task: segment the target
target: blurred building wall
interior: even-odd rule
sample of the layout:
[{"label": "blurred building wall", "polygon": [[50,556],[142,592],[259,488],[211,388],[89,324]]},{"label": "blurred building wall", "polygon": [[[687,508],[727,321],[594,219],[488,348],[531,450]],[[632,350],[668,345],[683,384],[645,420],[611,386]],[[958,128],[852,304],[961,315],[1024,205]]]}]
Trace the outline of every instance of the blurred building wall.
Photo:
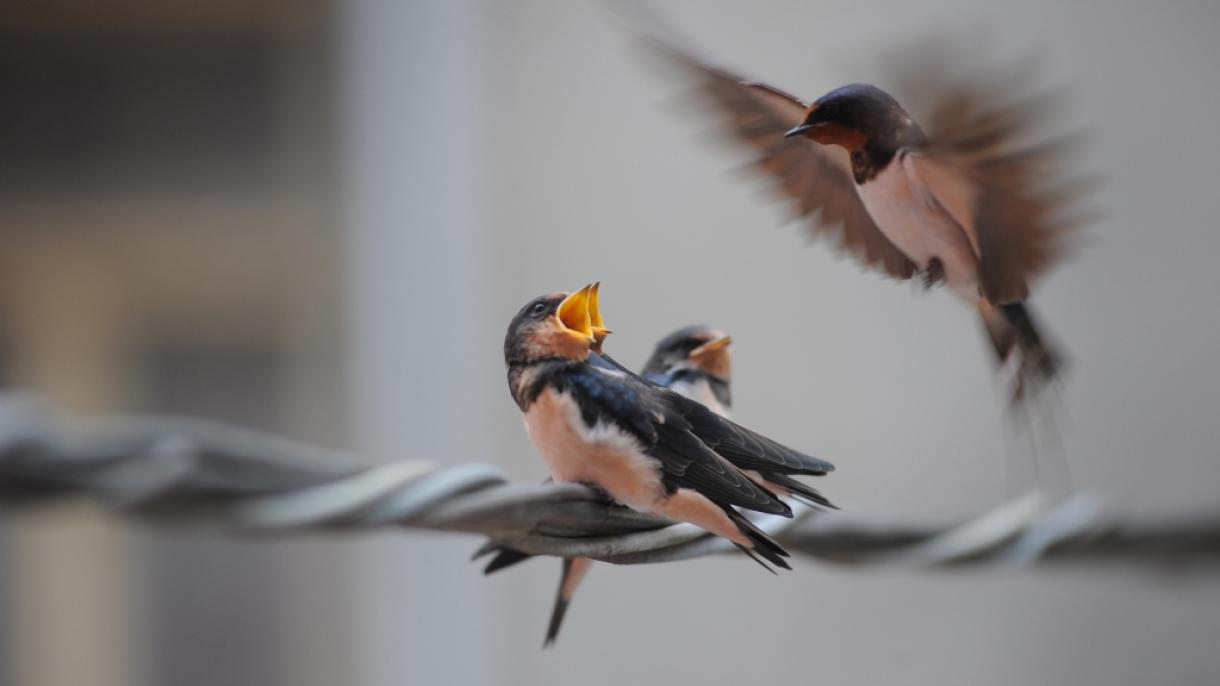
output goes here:
[{"label": "blurred building wall", "polygon": [[[485,147],[497,126],[485,93],[486,44],[491,25],[486,2],[403,3],[392,0],[358,0],[345,4],[342,28],[344,179],[345,222],[349,238],[348,332],[351,338],[352,435],[356,449],[377,459],[423,458],[441,464],[499,460],[497,437],[490,427],[500,396],[483,390],[490,379],[502,383],[503,371],[493,351],[499,347],[499,315],[490,296],[498,290],[490,237],[495,223],[486,200],[490,191]],[[354,637],[359,652],[359,683],[386,686],[403,683],[497,683],[503,679],[500,634],[489,593],[467,561],[475,543],[463,538],[434,539],[387,534],[362,551],[358,559],[360,630]]]},{"label": "blurred building wall", "polygon": [[[343,384],[338,284],[330,121],[333,104],[330,10],[327,2],[151,3],[125,0],[97,7],[71,2],[11,3],[0,12],[0,78],[6,103],[0,116],[0,357],[6,386],[33,387],[70,410],[84,412],[149,411],[197,414],[337,445],[343,443],[343,401],[330,390]],[[304,677],[340,682],[345,671],[345,557],[316,543],[288,546],[242,544],[205,536],[119,527],[85,507],[72,507],[8,522],[3,578],[12,611],[4,613],[5,684],[300,683]]]}]

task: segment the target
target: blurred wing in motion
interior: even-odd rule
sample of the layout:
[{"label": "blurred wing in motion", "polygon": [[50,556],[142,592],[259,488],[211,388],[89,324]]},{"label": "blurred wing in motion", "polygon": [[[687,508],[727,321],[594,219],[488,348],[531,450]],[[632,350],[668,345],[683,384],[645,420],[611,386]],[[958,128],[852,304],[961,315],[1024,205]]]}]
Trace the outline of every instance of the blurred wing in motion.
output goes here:
[{"label": "blurred wing in motion", "polygon": [[793,202],[797,215],[807,219],[807,226],[814,236],[833,236],[840,249],[859,259],[866,265],[899,279],[909,279],[915,272],[915,266],[877,227],[857,195],[847,154],[842,149],[819,146],[801,138],[783,139],[783,133],[802,122],[807,105],[791,95],[770,86],[746,81],[737,76],[709,65],[668,43],[651,37],[647,40],[661,54],[677,62],[697,76],[700,91],[724,112],[727,130],[756,151],[755,166],[773,177],[782,193]]},{"label": "blurred wing in motion", "polygon": [[[1081,204],[1096,183],[1071,169],[1079,151],[1081,135],[1054,135],[1055,117],[1061,99],[1050,93],[1038,93],[1030,84],[1032,69],[1022,66],[1004,69],[979,67],[978,51],[967,51],[962,43],[943,36],[919,41],[888,60],[892,92],[924,128],[929,142],[909,159],[925,188],[967,232],[979,259],[980,291],[993,304],[1015,303],[1027,298],[1029,282],[1070,251],[1070,236],[1090,217]],[[964,74],[962,65],[971,65],[972,74]]]}]

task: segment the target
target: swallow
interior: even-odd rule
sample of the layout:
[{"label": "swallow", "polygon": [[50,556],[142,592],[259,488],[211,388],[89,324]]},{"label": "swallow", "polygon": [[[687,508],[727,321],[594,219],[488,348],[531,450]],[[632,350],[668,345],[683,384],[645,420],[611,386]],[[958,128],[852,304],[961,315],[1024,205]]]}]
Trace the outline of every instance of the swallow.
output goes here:
[{"label": "swallow", "polygon": [[[590,558],[563,558],[560,581],[544,641],[544,647],[550,647],[556,640],[568,607],[575,592],[593,564]],[[593,340],[590,347],[595,353],[601,353],[603,343],[611,332],[604,324],[599,304],[599,292],[600,282],[594,282],[588,290],[588,306],[590,318],[590,327]],[[476,552],[475,558],[494,552],[497,553],[484,568],[484,574],[490,574],[533,557],[526,553],[490,543]]]},{"label": "swallow", "polygon": [[[660,340],[641,371],[643,378],[702,404],[720,416],[730,420],[732,411],[730,335],[702,324],[680,328]],[[838,509],[816,490],[780,471],[742,470],[761,485],[782,497],[793,497],[815,508]]]},{"label": "swallow", "polygon": [[747,79],[707,63],[668,40],[649,35],[647,43],[697,77],[698,87],[722,116],[731,135],[757,152],[753,165],[771,179],[815,236],[827,236],[867,267],[900,281],[921,277],[926,287],[940,284],[977,310],[1000,369],[1014,359],[1014,402],[1058,376],[1062,360],[1038,326],[1027,302],[1030,282],[1065,254],[1068,236],[1086,219],[1076,203],[1090,185],[1084,180],[1066,175],[1066,139],[1034,144],[1039,99],[1001,106],[996,86],[964,80],[921,87],[922,94],[935,93],[927,133],[891,94],[868,84],[845,84],[808,103],[776,87]]},{"label": "swallow", "polygon": [[[598,351],[605,335],[597,335],[593,322],[602,330],[596,287],[591,285],[573,293],[542,296],[525,305],[509,325],[504,348],[510,392],[523,414],[527,433],[556,481],[585,483],[599,489],[627,507],[691,523],[727,539],[760,564],[789,569],[786,550],[745,518],[737,508],[790,517],[793,510],[774,493],[747,476],[740,467],[822,476],[834,469],[830,463],[795,451],[723,418],[699,403],[645,380]],[[564,570],[545,644],[554,641],[571,596],[592,561],[578,558],[564,561]],[[525,554],[492,546],[484,550],[501,550],[485,571],[494,571],[529,557]]]},{"label": "swallow", "polygon": [[[727,419],[731,418],[731,358],[729,350],[731,339],[727,334],[706,326],[698,325],[681,328],[661,339],[639,375],[647,381],[699,402],[717,414]],[[592,560],[585,558],[565,558],[563,562],[560,581],[544,645],[552,645],[557,636],[567,609],[576,590],[591,568]],[[790,476],[777,472],[769,472],[766,476],[754,470],[742,469],[743,473],[781,497],[791,496],[813,507],[838,509],[817,491]],[[528,559],[531,555],[492,544],[483,548],[475,557],[494,552],[498,553],[483,570],[488,574]],[[601,353],[601,346],[609,332],[603,322],[597,300],[598,284],[594,284],[590,294],[590,308],[595,350]],[[603,354],[613,367],[621,366]]]},{"label": "swallow", "polygon": [[731,418],[731,355],[729,349],[731,338],[723,332],[704,325],[694,325],[679,329],[661,339],[641,371],[641,377],[701,403],[722,417]]}]

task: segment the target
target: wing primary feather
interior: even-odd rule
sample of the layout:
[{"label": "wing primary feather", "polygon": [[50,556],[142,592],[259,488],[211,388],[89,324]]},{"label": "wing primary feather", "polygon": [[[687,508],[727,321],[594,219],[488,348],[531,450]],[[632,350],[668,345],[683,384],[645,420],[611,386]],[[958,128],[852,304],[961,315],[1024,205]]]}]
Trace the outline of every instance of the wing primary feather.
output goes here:
[{"label": "wing primary feather", "polygon": [[789,491],[793,497],[808,505],[819,508],[836,510],[840,509],[817,490],[790,476],[774,472],[760,472],[766,481]]},{"label": "wing primary feather", "polygon": [[763,560],[751,549],[741,544],[733,544],[752,560],[769,572],[774,575],[778,575],[778,572]]},{"label": "wing primary feather", "polygon": [[671,393],[673,402],[680,406],[693,431],[706,445],[740,469],[820,476],[834,470],[833,464],[791,449],[716,414],[697,402]]}]

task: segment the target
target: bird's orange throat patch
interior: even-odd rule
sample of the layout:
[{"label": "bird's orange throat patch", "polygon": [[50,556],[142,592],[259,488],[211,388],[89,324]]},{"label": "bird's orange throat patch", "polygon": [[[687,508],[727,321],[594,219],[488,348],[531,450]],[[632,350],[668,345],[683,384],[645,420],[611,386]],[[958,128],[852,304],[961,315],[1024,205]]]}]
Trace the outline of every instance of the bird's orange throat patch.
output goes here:
[{"label": "bird's orange throat patch", "polygon": [[868,143],[868,136],[860,131],[834,123],[822,123],[809,130],[805,136],[822,145],[837,145],[851,152],[861,149]]},{"label": "bird's orange throat patch", "polygon": [[525,333],[524,348],[530,359],[561,358],[574,361],[582,361],[587,359],[594,340],[580,335],[572,331],[561,327],[541,327]]}]

